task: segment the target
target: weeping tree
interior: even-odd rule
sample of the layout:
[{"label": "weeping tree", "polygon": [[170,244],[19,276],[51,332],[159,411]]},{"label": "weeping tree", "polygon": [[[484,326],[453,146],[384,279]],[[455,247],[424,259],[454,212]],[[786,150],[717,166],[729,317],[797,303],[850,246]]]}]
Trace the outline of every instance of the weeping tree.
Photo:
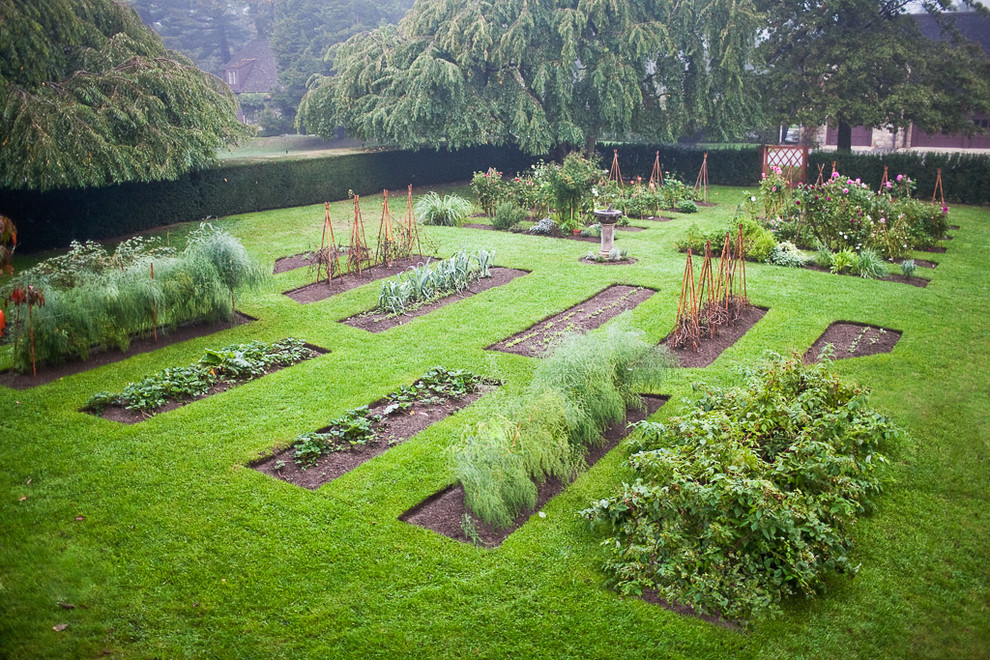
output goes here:
[{"label": "weeping tree", "polygon": [[459,148],[479,144],[513,144],[534,155],[578,147],[590,150],[600,137],[637,135],[654,140],[671,140],[704,127],[716,137],[727,136],[757,120],[759,104],[747,90],[756,34],[761,19],[750,0],[483,0],[467,3],[456,0],[420,0],[397,26],[387,26],[355,36],[327,52],[335,74],[321,80],[304,99],[299,111],[305,125],[326,136],[338,125],[354,136],[407,147]]},{"label": "weeping tree", "polygon": [[0,132],[4,143],[0,153],[0,187],[41,189],[96,186],[119,182],[170,179],[214,162],[216,149],[237,138],[244,129],[236,122],[234,97],[222,81],[195,68],[187,58],[165,48],[159,38],[143,24],[133,10],[112,0],[48,0],[42,3],[0,0]]},{"label": "weeping tree", "polygon": [[[929,133],[973,133],[976,129],[970,113],[990,111],[990,61],[977,44],[962,39],[954,23],[962,14],[951,14],[952,0],[927,0],[918,4],[903,0],[843,0],[839,2],[806,2],[802,0],[756,0],[767,12],[766,32],[759,48],[765,67],[760,78],[763,97],[769,100],[772,112],[784,123],[799,123],[812,126],[826,124],[838,127],[838,149],[851,149],[851,127],[861,125],[889,129],[905,128],[913,122]],[[941,41],[923,36],[918,18],[905,12],[921,10],[940,26]]]}]

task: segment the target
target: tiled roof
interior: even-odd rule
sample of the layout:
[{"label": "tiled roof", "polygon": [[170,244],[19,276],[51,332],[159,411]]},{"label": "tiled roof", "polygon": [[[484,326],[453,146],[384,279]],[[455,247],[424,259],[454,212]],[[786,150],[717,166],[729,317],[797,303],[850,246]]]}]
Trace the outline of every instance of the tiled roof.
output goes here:
[{"label": "tiled roof", "polygon": [[[980,45],[986,54],[990,57],[990,16],[979,12],[960,12],[956,13],[944,13],[943,17],[947,20],[948,24],[954,26],[962,36]],[[943,40],[942,28],[933,16],[924,13],[914,15],[922,34],[930,39]]]},{"label": "tiled roof", "polygon": [[[235,93],[267,93],[279,89],[280,85],[274,56],[267,38],[263,37],[258,37],[247,44],[226,64],[222,68],[224,79]],[[231,71],[236,74],[234,78],[230,76]]]}]

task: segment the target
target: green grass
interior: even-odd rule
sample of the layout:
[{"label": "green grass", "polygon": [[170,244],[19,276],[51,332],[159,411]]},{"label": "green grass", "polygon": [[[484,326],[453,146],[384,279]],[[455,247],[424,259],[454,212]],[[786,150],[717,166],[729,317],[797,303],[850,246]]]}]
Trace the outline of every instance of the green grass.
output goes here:
[{"label": "green grass", "polygon": [[232,149],[219,151],[217,157],[228,164],[239,163],[252,163],[275,159],[299,159],[358,153],[363,152],[364,142],[348,138],[326,140],[318,136],[294,134],[268,137],[258,137],[247,140]]},{"label": "green grass", "polygon": [[[448,227],[421,227],[422,237],[444,257],[459,249],[496,249],[498,264],[534,272],[375,336],[336,321],[374,306],[380,286],[370,285],[303,307],[278,292],[313,281],[306,269],[275,276],[268,289],[243,296],[238,307],[261,320],[23,391],[0,390],[0,657],[152,657],[685,657],[833,658],[838,657],[986,657],[990,644],[990,380],[986,368],[990,342],[989,210],[956,205],[950,221],[961,226],[945,255],[916,254],[941,262],[927,288],[748,263],[749,298],[771,311],[708,369],[676,370],[661,391],[674,397],[656,416],[661,419],[680,412],[695,380],[736,384],[738,365],[756,362],[762,350],[803,351],[835,320],[858,321],[904,331],[892,354],[837,361],[835,369],[873,389],[872,401],[911,433],[911,443],[894,461],[890,482],[875,513],[855,527],[853,558],[863,566],[856,579],[834,579],[820,598],[786,602],[784,617],[739,634],[614,593],[605,588],[598,539],[574,513],[628,479],[620,446],[496,549],[482,550],[398,521],[398,515],[452,481],[446,449],[464,426],[485,417],[489,396],[315,492],[306,491],[244,467],[248,462],[360,405],[367,404],[439,364],[502,379],[508,392],[528,385],[535,361],[483,348],[614,283],[653,286],[660,292],[630,314],[630,322],[657,342],[673,328],[684,258],[673,247],[693,221],[706,230],[724,225],[748,190],[714,188],[715,207],[665,223],[632,221],[648,231],[618,234],[637,264],[604,268],[579,263],[587,243]],[[251,339],[274,340],[291,334],[332,352],[133,426],[125,426],[76,412],[93,392],[119,389],[162,367],[190,363],[205,349]],[[263,263],[319,246],[324,209],[312,206],[225,218],[221,223]],[[380,198],[362,199],[369,241],[377,235]],[[351,204],[331,205],[342,238]],[[466,185],[441,189],[469,196]]]}]

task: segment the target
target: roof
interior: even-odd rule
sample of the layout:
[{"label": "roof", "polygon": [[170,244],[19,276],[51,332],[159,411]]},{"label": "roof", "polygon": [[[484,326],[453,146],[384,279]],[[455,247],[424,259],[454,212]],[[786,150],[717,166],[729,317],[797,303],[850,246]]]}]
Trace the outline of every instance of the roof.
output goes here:
[{"label": "roof", "polygon": [[[990,13],[971,11],[967,12],[943,13],[942,18],[950,25],[956,28],[963,37],[980,45],[985,53],[990,57]],[[948,35],[943,36],[943,29],[935,17],[927,13],[913,15],[923,35],[931,39],[938,41],[946,39]]]},{"label": "roof", "polygon": [[[223,77],[235,93],[267,93],[279,89],[280,85],[274,56],[267,37],[259,37],[247,43],[230,61],[222,66]],[[232,79],[229,72],[237,72]]]}]

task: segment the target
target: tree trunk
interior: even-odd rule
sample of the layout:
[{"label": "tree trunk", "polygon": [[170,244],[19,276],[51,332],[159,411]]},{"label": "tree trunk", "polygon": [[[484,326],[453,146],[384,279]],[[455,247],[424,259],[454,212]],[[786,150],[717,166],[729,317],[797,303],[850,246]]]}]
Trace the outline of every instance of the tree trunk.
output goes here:
[{"label": "tree trunk", "polygon": [[841,152],[851,152],[851,126],[847,123],[843,121],[839,121],[838,125],[837,146],[837,150]]}]

